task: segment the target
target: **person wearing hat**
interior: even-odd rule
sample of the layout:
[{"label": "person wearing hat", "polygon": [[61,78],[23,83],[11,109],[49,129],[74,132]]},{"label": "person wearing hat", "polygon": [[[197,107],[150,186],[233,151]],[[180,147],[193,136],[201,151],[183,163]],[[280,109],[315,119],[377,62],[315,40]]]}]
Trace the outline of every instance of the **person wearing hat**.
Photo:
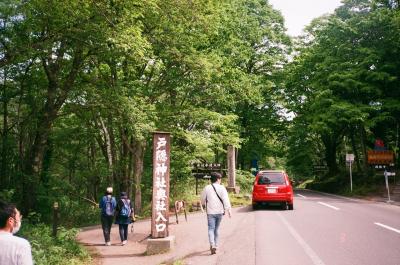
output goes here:
[{"label": "person wearing hat", "polygon": [[121,192],[120,194],[120,198],[118,201],[116,211],[116,219],[115,223],[119,225],[119,232],[122,246],[123,244],[124,246],[127,242],[128,234],[128,227],[130,223],[134,220],[134,210],[132,206],[132,204],[129,198],[128,197],[126,192]]},{"label": "person wearing hat", "polygon": [[221,181],[222,175],[217,172],[211,172],[211,184],[207,185],[204,189],[201,194],[201,203],[206,206],[207,218],[208,230],[208,234],[211,254],[216,254],[218,246],[218,231],[222,218],[226,210],[231,218],[231,206],[227,191],[225,187],[221,185]]},{"label": "person wearing hat", "polygon": [[111,229],[114,217],[116,206],[117,205],[115,197],[112,196],[113,191],[113,187],[108,187],[105,194],[100,201],[99,206],[101,210],[101,218],[102,228],[106,246],[110,246],[111,245],[110,238]]}]

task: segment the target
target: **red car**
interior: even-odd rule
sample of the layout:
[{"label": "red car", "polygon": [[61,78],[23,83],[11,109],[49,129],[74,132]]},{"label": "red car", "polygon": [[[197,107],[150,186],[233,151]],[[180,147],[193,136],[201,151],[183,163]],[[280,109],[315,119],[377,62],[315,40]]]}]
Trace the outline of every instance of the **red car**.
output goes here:
[{"label": "red car", "polygon": [[285,171],[281,170],[262,170],[257,173],[253,187],[252,200],[253,209],[256,209],[258,205],[262,203],[273,204],[281,204],[284,209],[294,210],[293,201],[293,190],[290,179]]}]

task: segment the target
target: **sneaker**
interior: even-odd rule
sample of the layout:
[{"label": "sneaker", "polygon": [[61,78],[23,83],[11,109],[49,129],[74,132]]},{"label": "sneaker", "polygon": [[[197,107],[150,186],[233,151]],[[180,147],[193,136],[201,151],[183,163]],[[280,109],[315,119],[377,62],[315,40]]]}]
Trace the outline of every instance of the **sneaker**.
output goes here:
[{"label": "sneaker", "polygon": [[216,254],[216,249],[217,251],[216,247],[212,247],[211,250],[211,254]]},{"label": "sneaker", "polygon": [[107,246],[111,246],[111,242],[106,242],[105,245]]},{"label": "sneaker", "polygon": [[125,245],[127,242],[127,240],[123,240],[125,241],[122,241],[122,245]]}]

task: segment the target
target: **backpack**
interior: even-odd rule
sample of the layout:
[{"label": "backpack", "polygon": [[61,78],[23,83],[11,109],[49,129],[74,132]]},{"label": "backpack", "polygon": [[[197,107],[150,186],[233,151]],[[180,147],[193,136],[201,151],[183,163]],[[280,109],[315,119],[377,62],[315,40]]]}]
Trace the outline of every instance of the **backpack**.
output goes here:
[{"label": "backpack", "polygon": [[112,198],[106,198],[106,199],[105,203],[103,207],[104,207],[104,212],[106,216],[114,216],[114,208],[112,202]]},{"label": "backpack", "polygon": [[131,215],[130,202],[131,201],[122,199],[121,201],[123,202],[123,206],[120,211],[120,216],[123,217],[129,217]]}]

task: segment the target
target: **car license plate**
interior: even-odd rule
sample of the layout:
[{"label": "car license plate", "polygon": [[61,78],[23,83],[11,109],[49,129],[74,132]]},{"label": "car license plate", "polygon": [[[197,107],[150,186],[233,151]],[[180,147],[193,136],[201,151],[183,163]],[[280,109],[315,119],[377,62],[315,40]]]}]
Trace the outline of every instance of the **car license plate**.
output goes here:
[{"label": "car license plate", "polygon": [[267,191],[267,193],[277,193],[277,189],[275,188],[268,188]]}]

